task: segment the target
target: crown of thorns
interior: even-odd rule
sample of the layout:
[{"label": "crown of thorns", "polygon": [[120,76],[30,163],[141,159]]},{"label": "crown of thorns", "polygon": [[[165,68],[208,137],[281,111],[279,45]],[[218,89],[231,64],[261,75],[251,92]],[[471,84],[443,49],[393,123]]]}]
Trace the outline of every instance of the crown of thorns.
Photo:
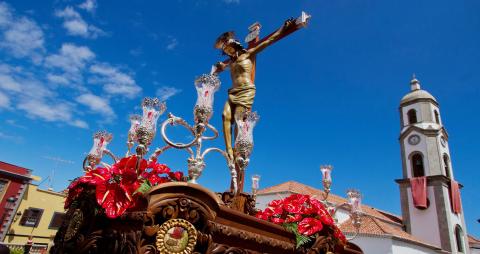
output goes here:
[{"label": "crown of thorns", "polygon": [[233,31],[229,31],[222,34],[218,37],[215,43],[214,47],[218,49],[223,49],[223,47],[227,44],[233,44],[234,47],[241,49],[243,48],[242,44],[235,38],[235,34]]}]

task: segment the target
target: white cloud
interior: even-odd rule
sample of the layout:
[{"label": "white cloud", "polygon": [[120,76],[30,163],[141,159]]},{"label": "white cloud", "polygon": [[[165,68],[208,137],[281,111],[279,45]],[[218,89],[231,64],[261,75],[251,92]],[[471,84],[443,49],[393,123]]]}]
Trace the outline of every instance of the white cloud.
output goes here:
[{"label": "white cloud", "polygon": [[178,44],[178,42],[176,38],[170,36],[169,38],[170,40],[166,47],[167,50],[172,50],[176,48]]},{"label": "white cloud", "polygon": [[142,91],[141,87],[137,85],[134,79],[128,74],[122,72],[116,68],[109,65],[105,63],[101,63],[90,66],[90,72],[96,76],[90,78],[90,82],[104,85],[103,88],[106,93],[113,95],[121,95],[128,98],[134,98]]},{"label": "white cloud", "polygon": [[[88,128],[88,124],[83,118],[87,114],[93,114],[107,120],[116,118],[112,104],[117,101],[111,97],[120,95],[127,98],[133,98],[139,95],[142,90],[135,80],[133,74],[109,63],[97,61],[95,53],[86,46],[70,43],[63,43],[57,52],[49,50],[53,45],[45,46],[44,33],[39,25],[33,19],[17,14],[10,5],[0,1],[0,48],[2,57],[0,61],[0,111],[6,109],[17,115],[48,122],[57,123],[82,128]],[[74,7],[67,7],[62,10],[56,11],[55,15],[63,19],[64,26],[75,33],[91,38],[97,34],[104,33],[100,29],[87,24]],[[100,85],[106,93],[104,98],[93,94],[90,87],[85,84],[85,80]],[[12,119],[4,124],[16,125],[16,121]],[[87,113],[80,111],[88,108]],[[91,10],[85,5],[86,11]]]},{"label": "white cloud", "polygon": [[103,30],[95,26],[87,24],[85,21],[77,11],[75,11],[73,7],[68,6],[62,10],[55,10],[55,16],[59,17],[64,19],[63,26],[66,29],[68,34],[75,36],[80,36],[86,38],[93,38],[93,39],[106,34]]},{"label": "white cloud", "polygon": [[82,20],[75,19],[73,20],[68,20],[63,23],[64,28],[67,29],[68,33],[71,35],[78,35],[87,37],[88,35],[88,24]]},{"label": "white cloud", "polygon": [[21,58],[26,57],[32,59],[32,61],[38,64],[42,59],[42,55],[44,51],[44,37],[42,29],[32,20],[26,17],[15,17],[12,10],[8,4],[2,2],[0,5],[0,28],[1,36],[0,47],[4,49],[13,56],[17,58]]},{"label": "white cloud", "polygon": [[65,85],[69,84],[69,79],[66,77],[61,75],[49,74],[51,73],[47,74],[47,80],[52,83],[56,84]]},{"label": "white cloud", "polygon": [[21,90],[21,85],[11,77],[11,76],[0,73],[0,88],[5,90],[7,91],[20,92]]},{"label": "white cloud", "polygon": [[97,4],[96,0],[87,0],[79,5],[77,6],[82,9],[83,9],[88,12],[92,13],[96,10],[97,6]]},{"label": "white cloud", "polygon": [[133,49],[132,49],[128,52],[133,56],[137,57],[141,55],[142,55],[143,52],[142,47],[138,47]]},{"label": "white cloud", "polygon": [[21,124],[17,123],[17,121],[13,119],[7,119],[9,120],[4,121],[8,124],[14,127],[24,129],[28,129],[27,127]]},{"label": "white cloud", "polygon": [[17,143],[22,143],[24,140],[24,138],[20,136],[14,135],[10,135],[0,131],[0,139],[1,139],[14,142]]},{"label": "white cloud", "polygon": [[8,96],[1,92],[0,93],[0,109],[3,108],[8,108],[6,109],[10,108],[10,100]]},{"label": "white cloud", "polygon": [[45,60],[46,65],[50,67],[56,67],[61,69],[67,72],[78,72],[84,68],[87,62],[94,59],[95,55],[88,47],[84,46],[77,46],[73,44],[68,43],[64,43],[61,48],[59,53],[48,56]]},{"label": "white cloud", "polygon": [[115,118],[115,114],[113,110],[109,104],[108,100],[105,99],[101,97],[91,94],[83,94],[75,98],[77,102],[86,106],[91,110],[95,112],[99,113],[109,118],[108,120]]},{"label": "white cloud", "polygon": [[80,128],[87,129],[89,127],[87,123],[85,121],[81,120],[77,120],[79,119],[75,120],[70,124],[73,126]]},{"label": "white cloud", "polygon": [[48,102],[41,99],[31,98],[27,99],[23,99],[19,102],[17,107],[22,110],[26,112],[28,117],[35,119],[39,118],[40,119],[50,122],[62,122],[72,126],[83,128],[88,128],[88,126],[83,120],[74,119],[73,114],[73,108],[72,104],[57,101],[57,102],[48,101]]},{"label": "white cloud", "polygon": [[0,26],[3,27],[8,26],[12,21],[13,17],[12,12],[7,3],[1,2],[0,5]]},{"label": "white cloud", "polygon": [[181,92],[181,90],[176,88],[167,86],[163,86],[163,87],[158,88],[156,92],[157,98],[158,96],[161,101],[165,101],[167,100],[173,96]]}]

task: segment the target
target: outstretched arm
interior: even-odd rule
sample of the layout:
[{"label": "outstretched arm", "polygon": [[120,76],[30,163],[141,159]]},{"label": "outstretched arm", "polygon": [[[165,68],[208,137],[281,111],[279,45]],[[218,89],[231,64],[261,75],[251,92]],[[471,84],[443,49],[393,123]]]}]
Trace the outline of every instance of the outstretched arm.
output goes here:
[{"label": "outstretched arm", "polygon": [[230,59],[227,60],[222,62],[218,62],[214,65],[212,67],[211,74],[217,74],[225,70],[230,64]]},{"label": "outstretched arm", "polygon": [[286,20],[282,26],[263,40],[262,40],[255,46],[249,49],[248,48],[248,53],[251,54],[257,54],[268,46],[274,43],[280,39],[291,33],[296,30],[295,20],[291,18],[291,19]]}]

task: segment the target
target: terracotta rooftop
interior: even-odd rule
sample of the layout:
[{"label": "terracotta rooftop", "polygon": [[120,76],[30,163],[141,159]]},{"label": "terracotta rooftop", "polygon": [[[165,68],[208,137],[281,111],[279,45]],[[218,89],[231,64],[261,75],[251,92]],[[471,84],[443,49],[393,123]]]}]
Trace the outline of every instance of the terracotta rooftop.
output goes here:
[{"label": "terracotta rooftop", "polygon": [[[323,191],[295,181],[289,181],[277,185],[262,189],[257,192],[257,195],[289,192],[319,197],[323,197],[324,193]],[[377,209],[366,205],[362,205],[363,212],[369,215],[388,222],[397,224],[401,224],[403,220],[399,216],[383,211]],[[336,204],[340,204],[347,201],[346,199],[331,193],[330,193],[326,201]]]},{"label": "terracotta rooftop", "polygon": [[[364,235],[390,237],[410,242],[421,245],[428,248],[440,250],[440,248],[432,245],[414,237],[403,230],[402,227],[396,226],[385,222],[377,218],[369,216],[362,217],[362,222],[359,231],[359,235]],[[345,233],[350,234],[354,234],[355,230],[350,218],[348,220],[341,224],[339,228]]]},{"label": "terracotta rooftop", "polygon": [[480,249],[480,240],[470,235],[468,235],[468,239],[469,245],[472,249],[472,247]]}]

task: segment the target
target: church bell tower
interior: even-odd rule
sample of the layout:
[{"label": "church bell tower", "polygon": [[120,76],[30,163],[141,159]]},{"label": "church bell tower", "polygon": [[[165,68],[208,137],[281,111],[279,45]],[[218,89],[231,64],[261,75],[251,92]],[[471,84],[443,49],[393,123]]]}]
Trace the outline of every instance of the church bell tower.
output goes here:
[{"label": "church bell tower", "polygon": [[407,232],[417,238],[451,253],[468,253],[468,243],[466,230],[459,192],[459,184],[455,181],[448,142],[449,138],[442,121],[438,102],[430,93],[420,88],[420,83],[414,76],[410,83],[410,92],[403,97],[399,106],[401,125],[401,130],[399,139],[401,150],[403,178],[396,180],[400,188],[401,203],[403,220]]}]

